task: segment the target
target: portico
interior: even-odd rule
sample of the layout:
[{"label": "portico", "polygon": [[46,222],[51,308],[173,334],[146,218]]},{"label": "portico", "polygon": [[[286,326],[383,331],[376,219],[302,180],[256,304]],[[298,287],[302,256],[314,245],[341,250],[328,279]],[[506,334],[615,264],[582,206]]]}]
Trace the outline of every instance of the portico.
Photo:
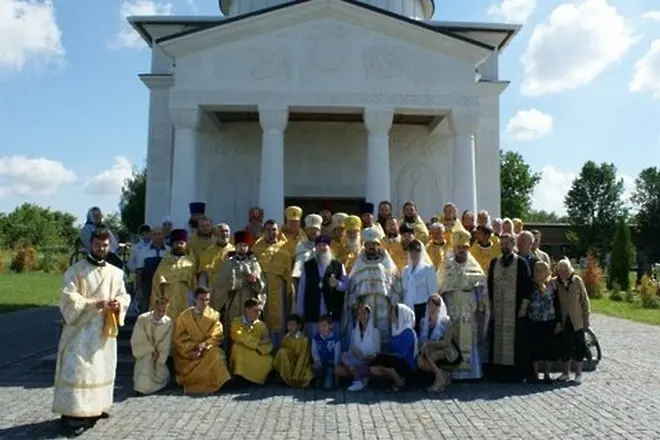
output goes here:
[{"label": "portico", "polygon": [[[152,73],[140,76],[151,89],[147,222],[157,222],[162,215],[171,214],[179,226],[188,220],[187,204],[194,200],[206,201],[213,219],[242,225],[250,205],[263,207],[266,217],[283,220],[285,197],[362,198],[374,203],[389,199],[397,207],[411,198],[417,201],[424,217],[436,216],[444,202],[452,200],[461,210],[483,208],[499,215],[499,124],[498,97],[508,83],[498,80],[490,58],[499,54],[482,41],[418,26],[346,0],[309,0],[234,21],[174,32],[155,40]],[[170,125],[169,138],[153,129]],[[475,76],[475,65],[487,68]],[[177,60],[174,75],[172,64],[161,60]]]}]

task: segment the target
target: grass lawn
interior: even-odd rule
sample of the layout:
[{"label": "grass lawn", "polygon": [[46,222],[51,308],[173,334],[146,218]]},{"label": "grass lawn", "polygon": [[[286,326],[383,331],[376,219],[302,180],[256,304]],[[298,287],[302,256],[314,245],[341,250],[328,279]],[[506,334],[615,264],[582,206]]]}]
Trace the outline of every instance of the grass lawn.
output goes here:
[{"label": "grass lawn", "polygon": [[55,273],[49,274],[37,272],[19,274],[7,273],[0,273],[0,314],[23,309],[58,304],[62,280],[62,274]]},{"label": "grass lawn", "polygon": [[627,319],[633,321],[655,325],[660,325],[660,309],[645,309],[637,302],[630,303],[623,301],[619,302],[610,300],[609,298],[601,298],[599,299],[591,299],[591,306],[592,312],[619,318]]}]

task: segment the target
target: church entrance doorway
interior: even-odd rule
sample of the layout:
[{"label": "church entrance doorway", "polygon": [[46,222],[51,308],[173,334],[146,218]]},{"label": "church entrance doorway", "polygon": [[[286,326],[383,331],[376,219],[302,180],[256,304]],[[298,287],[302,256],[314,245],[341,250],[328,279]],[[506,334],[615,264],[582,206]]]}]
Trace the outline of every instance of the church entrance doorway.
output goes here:
[{"label": "church entrance doorway", "polygon": [[351,215],[360,215],[360,205],[365,202],[365,198],[338,198],[316,197],[285,197],[285,206],[299,206],[303,211],[303,216],[313,213],[317,213],[320,211],[321,207],[329,204],[330,209],[332,213],[341,212]]}]

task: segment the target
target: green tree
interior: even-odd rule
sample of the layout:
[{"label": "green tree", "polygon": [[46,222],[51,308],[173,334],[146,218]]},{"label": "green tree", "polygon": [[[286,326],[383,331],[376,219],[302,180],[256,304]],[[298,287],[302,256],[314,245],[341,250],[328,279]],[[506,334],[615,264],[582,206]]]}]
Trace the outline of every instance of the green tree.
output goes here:
[{"label": "green tree", "polygon": [[107,228],[111,230],[116,237],[119,242],[123,243],[128,242],[130,238],[130,234],[126,227],[123,223],[118,213],[114,212],[104,216],[104,223]]},{"label": "green tree", "polygon": [[533,172],[531,168],[519,153],[510,151],[500,151],[500,162],[501,208],[503,217],[526,219],[531,209],[531,199],[535,188],[541,178],[541,173]]},{"label": "green tree", "polygon": [[554,212],[550,212],[543,210],[531,210],[524,219],[526,223],[568,223],[568,218],[565,216],[559,216]]},{"label": "green tree", "polygon": [[630,269],[633,263],[634,255],[629,228],[624,217],[620,216],[616,223],[616,227],[611,250],[609,273],[608,282],[608,287],[611,288],[615,283],[620,287],[622,291],[628,291],[630,288]]},{"label": "green tree", "polygon": [[33,204],[25,203],[10,213],[0,215],[0,238],[3,248],[13,248],[20,244],[27,243],[39,248],[56,247],[54,246],[72,247],[79,234],[79,228],[76,224],[76,217],[72,214],[56,211]]},{"label": "green tree", "polygon": [[146,188],[146,168],[141,171],[134,171],[133,176],[125,181],[120,199],[119,206],[122,224],[132,233],[135,233],[141,224],[145,224]]},{"label": "green tree", "polygon": [[578,177],[573,180],[571,188],[565,197],[564,204],[575,239],[573,244],[582,255],[589,250],[597,250],[600,255],[606,254],[615,231],[617,219],[625,213],[621,199],[623,192],[623,180],[618,178],[616,167],[612,164],[603,163],[598,165],[591,160],[584,164]]},{"label": "green tree", "polygon": [[656,261],[660,260],[660,224],[660,170],[654,166],[641,171],[635,182],[636,187],[631,200],[633,204],[637,209],[636,221],[640,242],[644,243],[649,255],[651,261]]}]

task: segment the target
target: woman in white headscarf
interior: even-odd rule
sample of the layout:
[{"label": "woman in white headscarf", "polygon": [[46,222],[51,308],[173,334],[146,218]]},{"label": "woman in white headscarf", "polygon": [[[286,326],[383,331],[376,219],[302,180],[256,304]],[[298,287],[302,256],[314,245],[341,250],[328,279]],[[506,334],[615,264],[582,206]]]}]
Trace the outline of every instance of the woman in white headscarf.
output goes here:
[{"label": "woman in white headscarf", "polygon": [[429,391],[436,392],[444,390],[449,383],[449,378],[445,371],[450,371],[462,362],[462,355],[452,337],[452,322],[448,314],[447,309],[441,296],[434,293],[428,300],[426,314],[421,323],[421,328],[419,336],[420,350],[417,359],[417,366],[423,371],[434,374],[435,378],[433,385],[429,387]]},{"label": "woman in white headscarf", "polygon": [[389,344],[388,352],[377,355],[371,363],[370,372],[372,376],[388,381],[392,383],[390,390],[397,393],[405,384],[407,379],[410,378],[416,367],[416,362],[415,357],[418,350],[417,336],[414,331],[415,319],[415,315],[412,309],[404,304],[394,304],[390,310],[390,316],[392,335]]},{"label": "woman in white headscarf", "polygon": [[349,377],[353,379],[353,383],[348,389],[348,391],[354,392],[363,390],[366,386],[369,374],[369,366],[372,361],[380,351],[380,332],[374,325],[371,309],[367,304],[361,304],[358,310],[358,315],[353,328],[351,335],[349,351],[342,354],[340,364],[336,366],[335,373],[337,377]]}]

